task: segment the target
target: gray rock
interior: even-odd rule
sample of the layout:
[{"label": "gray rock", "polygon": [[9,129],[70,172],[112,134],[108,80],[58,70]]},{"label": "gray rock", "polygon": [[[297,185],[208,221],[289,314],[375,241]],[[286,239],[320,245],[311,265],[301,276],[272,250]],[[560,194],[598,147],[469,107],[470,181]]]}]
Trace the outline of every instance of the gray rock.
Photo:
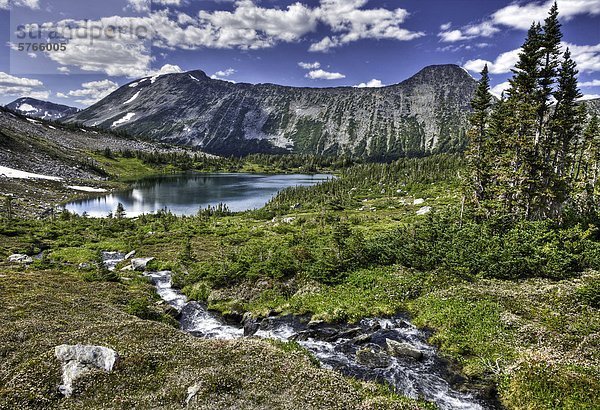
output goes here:
[{"label": "gray rock", "polygon": [[340,339],[350,339],[355,337],[361,333],[362,332],[362,328],[358,327],[354,328],[343,331],[341,331],[328,338],[327,341],[334,341]]},{"label": "gray rock", "polygon": [[398,342],[390,339],[386,339],[387,350],[390,355],[400,358],[411,358],[417,360],[421,360],[423,357],[423,352],[422,352],[411,345],[407,343],[402,342]]},{"label": "gray rock", "polygon": [[371,339],[372,335],[368,333],[360,335],[359,335],[353,338],[351,341],[352,344],[363,344],[369,342]]},{"label": "gray rock", "polygon": [[13,254],[8,257],[8,262],[15,263],[25,264],[29,264],[33,263],[33,259],[29,256],[24,254]]},{"label": "gray rock", "polygon": [[368,348],[364,348],[356,351],[356,359],[358,363],[371,368],[385,368],[391,366],[391,358],[383,352],[376,352]]},{"label": "gray rock", "polygon": [[131,260],[131,265],[133,268],[133,270],[140,271],[144,271],[146,268],[148,263],[156,258],[152,257],[148,257],[146,258],[135,258]]},{"label": "gray rock", "polygon": [[62,362],[62,383],[59,387],[59,391],[66,397],[70,397],[73,392],[73,382],[82,376],[98,369],[108,372],[112,371],[115,364],[118,360],[119,356],[114,350],[103,346],[83,345],[60,345],[55,347],[55,355],[58,360]]}]

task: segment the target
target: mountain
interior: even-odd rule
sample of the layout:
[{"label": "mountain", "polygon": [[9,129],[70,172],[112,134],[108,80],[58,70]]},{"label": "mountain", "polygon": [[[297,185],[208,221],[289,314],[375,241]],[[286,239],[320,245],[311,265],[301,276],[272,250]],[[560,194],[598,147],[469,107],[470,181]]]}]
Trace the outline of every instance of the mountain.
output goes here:
[{"label": "mountain", "polygon": [[23,97],[12,102],[5,106],[8,109],[27,116],[35,118],[39,118],[47,120],[57,120],[77,113],[80,109],[72,107],[27,97]]},{"label": "mountain", "polygon": [[68,118],[67,121],[125,131],[130,134],[146,136],[161,141],[198,147],[208,152],[225,155],[255,152],[287,152],[321,154],[349,154],[372,157],[392,157],[455,150],[463,147],[471,98],[477,83],[465,70],[455,65],[427,66],[414,76],[399,84],[380,88],[300,88],[267,84],[232,83],[209,78],[203,71],[197,71],[144,78],[123,86],[94,105]]},{"label": "mountain", "polygon": [[600,98],[595,98],[597,99],[591,99],[583,101],[583,103],[589,116],[595,115],[600,116]]}]

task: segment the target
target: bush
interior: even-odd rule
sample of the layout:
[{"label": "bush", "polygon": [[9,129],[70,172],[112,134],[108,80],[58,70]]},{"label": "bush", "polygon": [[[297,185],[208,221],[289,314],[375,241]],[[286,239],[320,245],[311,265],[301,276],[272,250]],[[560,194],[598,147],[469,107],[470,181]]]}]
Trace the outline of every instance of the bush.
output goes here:
[{"label": "bush", "polygon": [[476,277],[511,279],[542,277],[557,279],[568,278],[588,268],[594,268],[598,264],[599,244],[593,240],[595,228],[583,229],[579,224],[569,228],[555,226],[549,222],[522,222],[506,225],[494,221],[478,223],[469,221],[462,224],[447,215],[433,215],[424,222],[413,227],[400,229],[380,235],[369,242],[366,258],[374,264],[388,264],[397,263],[420,270],[434,270],[440,268],[465,277]]},{"label": "bush", "polygon": [[576,293],[580,301],[596,309],[600,309],[600,277],[596,277],[591,279],[581,287],[577,289]]}]

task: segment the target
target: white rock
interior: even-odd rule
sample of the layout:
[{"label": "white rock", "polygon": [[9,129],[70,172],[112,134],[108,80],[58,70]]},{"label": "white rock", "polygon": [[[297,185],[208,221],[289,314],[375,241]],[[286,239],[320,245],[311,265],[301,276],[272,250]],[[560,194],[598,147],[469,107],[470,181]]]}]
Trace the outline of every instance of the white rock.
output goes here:
[{"label": "white rock", "polygon": [[9,262],[14,263],[29,264],[33,263],[33,259],[29,256],[24,254],[14,254],[9,256],[8,261]]},{"label": "white rock", "polygon": [[77,345],[60,345],[55,347],[55,355],[58,360],[62,362],[62,380],[63,384],[59,386],[59,390],[65,397],[70,397],[73,392],[73,382],[80,377],[90,372],[95,369],[99,369],[107,372],[111,372],[118,359],[118,354],[112,349],[106,347],[89,345]]},{"label": "white rock", "polygon": [[151,261],[155,259],[154,257],[148,257],[146,258],[135,258],[131,260],[131,265],[133,269],[134,270],[138,271],[142,271],[146,269],[147,264]]},{"label": "white rock", "polygon": [[294,217],[287,217],[282,219],[282,222],[287,224],[291,224],[295,219]]},{"label": "white rock", "polygon": [[200,390],[201,389],[201,385],[198,383],[197,383],[193,385],[189,387],[188,386],[187,393],[188,395],[186,399],[186,405],[188,405],[192,398],[194,398]]},{"label": "white rock", "polygon": [[426,206],[421,208],[415,213],[418,215],[424,215],[430,212],[431,212],[432,208],[428,206]]},{"label": "white rock", "polygon": [[420,205],[424,203],[426,201],[422,198],[417,198],[419,199],[414,199],[413,204],[414,205]]},{"label": "white rock", "polygon": [[137,251],[133,250],[132,251],[126,254],[124,258],[126,260],[131,258],[137,253],[135,252]]}]

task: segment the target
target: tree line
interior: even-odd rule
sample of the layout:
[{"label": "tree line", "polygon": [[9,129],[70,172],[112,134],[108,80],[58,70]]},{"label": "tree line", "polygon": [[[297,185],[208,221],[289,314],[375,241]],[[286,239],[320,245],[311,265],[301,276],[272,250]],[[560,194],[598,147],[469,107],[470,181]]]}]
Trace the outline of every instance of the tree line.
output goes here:
[{"label": "tree line", "polygon": [[497,102],[490,92],[490,82],[487,64],[483,69],[472,104],[473,112],[470,119],[472,127],[468,133],[469,146],[466,154],[470,171],[467,186],[467,196],[485,218],[497,215],[509,216],[514,219],[537,220],[551,219],[561,221],[568,215],[597,215],[599,199],[597,189],[600,166],[600,138],[598,117],[594,115],[588,120],[584,105],[578,101],[582,96],[578,88],[577,67],[568,48],[563,51],[561,47],[562,34],[555,2],[543,23],[532,23],[509,81],[509,87]]}]

